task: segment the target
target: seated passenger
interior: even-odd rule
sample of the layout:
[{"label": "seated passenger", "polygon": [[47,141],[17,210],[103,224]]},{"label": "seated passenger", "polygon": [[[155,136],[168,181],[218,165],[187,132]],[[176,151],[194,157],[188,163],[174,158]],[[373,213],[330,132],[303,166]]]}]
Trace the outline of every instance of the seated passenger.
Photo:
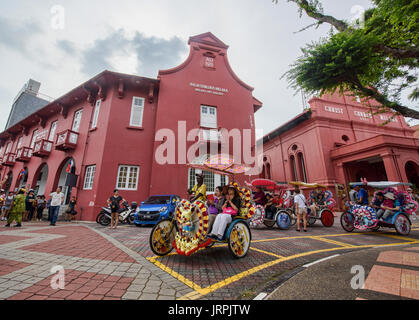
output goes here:
[{"label": "seated passenger", "polygon": [[381,207],[384,201],[384,196],[383,192],[379,191],[376,195],[376,199],[373,201],[371,206],[375,209],[378,214],[379,209],[380,210],[382,210]]},{"label": "seated passenger", "polygon": [[267,201],[264,207],[265,209],[265,215],[266,219],[271,220],[274,218],[274,214],[276,213],[276,208],[273,202],[273,197],[269,194],[267,194],[266,197],[266,201]]},{"label": "seated passenger", "polygon": [[314,216],[317,216],[317,210],[321,209],[321,207],[326,205],[326,200],[324,196],[323,192],[318,192],[316,197],[313,198],[313,204],[310,206],[309,207],[311,211],[312,211]]},{"label": "seated passenger", "polygon": [[236,216],[240,210],[241,200],[237,189],[233,187],[228,187],[228,193],[225,200],[224,204],[222,207],[222,213],[218,214],[215,219],[212,230],[208,237],[212,238],[216,238],[217,240],[221,241],[224,235],[225,230],[228,224],[232,222],[232,217]]},{"label": "seated passenger", "polygon": [[222,208],[224,204],[225,200],[225,198],[222,193],[224,188],[220,186],[216,188],[214,195],[214,199],[206,201],[209,209],[209,213],[208,230],[211,231],[215,220],[217,215],[222,212]]},{"label": "seated passenger", "polygon": [[396,212],[400,210],[400,204],[398,200],[396,200],[394,194],[390,192],[386,192],[388,193],[384,194],[384,199],[380,210],[378,210],[377,214],[378,218],[383,218],[381,219],[385,220],[390,216],[391,216]]},{"label": "seated passenger", "polygon": [[264,206],[266,203],[266,199],[264,191],[259,187],[258,188],[257,186],[256,191],[253,196],[253,201],[254,201],[256,205],[260,205]]},{"label": "seated passenger", "polygon": [[275,208],[279,209],[283,208],[284,204],[284,201],[280,194],[275,194],[273,198],[273,204],[275,207]]}]

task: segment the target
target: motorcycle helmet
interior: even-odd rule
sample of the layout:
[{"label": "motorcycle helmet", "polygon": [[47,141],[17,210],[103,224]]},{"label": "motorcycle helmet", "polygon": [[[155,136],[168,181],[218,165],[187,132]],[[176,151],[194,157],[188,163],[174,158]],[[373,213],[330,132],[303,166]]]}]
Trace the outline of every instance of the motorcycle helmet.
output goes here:
[{"label": "motorcycle helmet", "polygon": [[135,210],[138,206],[138,203],[136,202],[132,202],[131,205],[131,209]]}]

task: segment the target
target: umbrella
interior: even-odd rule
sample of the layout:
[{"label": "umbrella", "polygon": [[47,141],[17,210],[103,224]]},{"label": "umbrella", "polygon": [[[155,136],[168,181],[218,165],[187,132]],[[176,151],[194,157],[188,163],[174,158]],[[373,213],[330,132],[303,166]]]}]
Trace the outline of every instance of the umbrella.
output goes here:
[{"label": "umbrella", "polygon": [[247,172],[250,168],[239,164],[235,164],[233,160],[230,155],[225,155],[217,155],[211,156],[205,161],[201,164],[189,164],[189,166],[194,168],[221,174],[231,175],[240,174]]},{"label": "umbrella", "polygon": [[308,183],[296,181],[292,181],[288,183],[292,185],[299,186],[309,188],[327,188],[327,186],[325,185],[314,183]]}]

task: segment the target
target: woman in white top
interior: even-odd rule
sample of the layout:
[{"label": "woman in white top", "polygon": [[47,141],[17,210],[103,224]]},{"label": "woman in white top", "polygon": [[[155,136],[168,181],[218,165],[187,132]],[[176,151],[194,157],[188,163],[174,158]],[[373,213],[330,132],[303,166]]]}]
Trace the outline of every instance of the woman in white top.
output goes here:
[{"label": "woman in white top", "polygon": [[297,214],[297,227],[296,231],[300,232],[300,225],[301,215],[303,215],[303,220],[304,232],[307,232],[307,210],[306,199],[303,193],[302,194],[299,188],[295,189],[294,202],[295,206],[295,210]]}]

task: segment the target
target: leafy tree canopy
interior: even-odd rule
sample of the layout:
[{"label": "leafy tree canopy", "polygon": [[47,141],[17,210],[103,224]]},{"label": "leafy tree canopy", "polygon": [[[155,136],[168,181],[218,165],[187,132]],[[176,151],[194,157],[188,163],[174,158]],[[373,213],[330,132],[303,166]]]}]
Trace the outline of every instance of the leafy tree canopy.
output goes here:
[{"label": "leafy tree canopy", "polygon": [[[413,118],[419,119],[419,112],[416,107],[419,96],[418,76],[419,42],[419,0],[372,0],[373,7],[364,12],[364,20],[353,23],[324,14],[321,2],[317,0],[286,0],[295,3],[299,6],[300,17],[304,13],[317,21],[304,29],[326,23],[333,26],[328,36],[305,46],[302,50],[303,55],[297,59],[285,76],[292,87],[297,90],[302,90],[310,94],[334,93],[338,89],[341,93],[349,91],[362,98],[373,98],[382,105],[376,112],[385,112],[391,109],[394,113]],[[401,94],[408,89],[411,106],[401,104]],[[278,0],[271,0],[277,4]]]}]

